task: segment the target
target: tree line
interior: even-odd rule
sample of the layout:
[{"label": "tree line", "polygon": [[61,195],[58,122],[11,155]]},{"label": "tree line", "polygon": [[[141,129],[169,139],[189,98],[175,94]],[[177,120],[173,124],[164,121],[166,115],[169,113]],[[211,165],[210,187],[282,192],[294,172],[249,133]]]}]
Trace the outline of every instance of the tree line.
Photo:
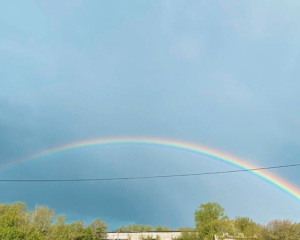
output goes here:
[{"label": "tree line", "polygon": [[46,206],[41,206],[37,205],[33,211],[29,211],[25,203],[20,202],[10,204],[6,203],[0,205],[0,240],[51,240],[55,239],[60,240],[101,240],[106,237],[107,225],[100,218],[96,218],[89,225],[85,225],[83,221],[79,220],[71,223],[65,223],[65,215],[57,215],[55,223],[54,221],[55,211]]},{"label": "tree line", "polygon": [[[97,218],[87,225],[80,220],[69,223],[65,221],[65,215],[59,215],[55,217],[55,211],[46,206],[41,206],[37,205],[33,211],[29,211],[25,203],[21,202],[7,203],[0,204],[0,240],[48,240],[52,239],[69,240],[96,240],[105,239],[107,235],[107,224],[99,218]],[[237,217],[230,219],[225,213],[224,209],[220,204],[213,202],[209,202],[200,205],[194,214],[195,227],[191,228],[181,227],[173,230],[181,231],[181,236],[173,240],[212,240],[216,235],[220,239],[231,236],[237,239],[277,240],[300,240],[300,223],[284,220],[276,219],[271,221],[265,225],[259,224],[247,217]],[[159,231],[172,231],[171,227],[165,226],[160,226],[152,227],[151,225],[133,224],[118,227],[115,231],[120,232],[136,232]],[[148,239],[147,237],[140,240]]]},{"label": "tree line", "polygon": [[182,229],[182,235],[177,240],[213,240],[215,235],[220,239],[231,237],[234,239],[246,239],[269,240],[300,240],[300,223],[293,222],[289,220],[284,220],[276,219],[269,222],[266,225],[258,224],[248,217],[244,217],[238,216],[231,220],[225,213],[224,209],[220,204],[213,202],[208,202],[200,205],[198,209],[194,212],[195,228],[193,229]]}]

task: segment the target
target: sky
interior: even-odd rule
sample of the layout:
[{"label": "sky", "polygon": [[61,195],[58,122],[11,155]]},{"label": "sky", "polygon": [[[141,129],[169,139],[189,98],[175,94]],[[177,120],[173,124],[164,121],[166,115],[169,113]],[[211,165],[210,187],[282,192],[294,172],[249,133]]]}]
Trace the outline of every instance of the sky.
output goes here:
[{"label": "sky", "polygon": [[[299,163],[300,155],[300,94],[300,69],[300,1],[239,1],[235,0],[221,1],[164,0],[158,1],[135,0],[125,1],[89,1],[73,0],[57,1],[10,0],[0,2],[0,166],[51,148],[73,142],[97,138],[124,136],[160,137],[199,144],[228,153],[260,166],[270,166]],[[68,221],[82,219],[87,223],[98,216],[105,221],[111,231],[122,224],[134,223],[170,226],[174,228],[181,226],[194,226],[194,211],[203,203],[211,201],[220,203],[229,217],[246,216],[261,224],[277,218],[299,221],[300,201],[250,173],[164,179],[104,182],[66,183],[0,183],[0,202],[25,201],[31,210],[37,203],[56,209],[57,214],[65,213]],[[87,178],[190,173],[214,171],[235,170],[234,166],[201,155],[168,148],[140,145],[121,145],[76,149],[13,165],[7,168],[0,167],[0,179]],[[299,167],[271,171],[300,188]]]}]

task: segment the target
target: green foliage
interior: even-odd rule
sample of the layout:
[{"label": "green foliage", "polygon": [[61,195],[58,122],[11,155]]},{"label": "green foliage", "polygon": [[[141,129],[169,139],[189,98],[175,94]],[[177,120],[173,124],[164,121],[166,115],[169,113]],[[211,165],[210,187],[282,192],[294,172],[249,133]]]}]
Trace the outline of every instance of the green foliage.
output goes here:
[{"label": "green foliage", "polygon": [[106,238],[106,233],[107,225],[99,218],[97,218],[87,227],[91,229],[92,237],[93,235],[93,240],[101,240],[105,238]]},{"label": "green foliage", "polygon": [[176,230],[181,232],[181,236],[176,238],[173,238],[173,240],[199,240],[199,234],[196,230],[196,229],[184,227],[180,227],[176,229]]},{"label": "green foliage", "polygon": [[27,209],[25,204],[20,202],[15,202],[17,203],[9,204],[1,204],[0,207],[0,239],[24,239],[28,229],[28,224],[30,215],[27,215],[26,212]]},{"label": "green foliage", "polygon": [[294,223],[289,220],[281,220],[275,219],[277,220],[270,221],[263,229],[261,233],[260,238],[266,240],[299,240],[300,238],[300,224],[298,223]]},{"label": "green foliage", "polygon": [[130,224],[126,226],[123,225],[116,229],[116,232],[141,232],[152,231],[153,229],[151,225],[134,224]]},{"label": "green foliage", "polygon": [[219,204],[214,202],[207,202],[209,203],[201,204],[199,207],[195,212],[194,216],[195,218],[195,223],[200,239],[213,239],[213,236],[217,234],[217,235],[221,235],[225,233],[233,234],[233,224],[225,214],[224,212],[224,208]]},{"label": "green foliage", "polygon": [[225,219],[229,218],[225,215],[224,210],[224,209],[220,204],[213,202],[207,202],[209,203],[201,204],[199,207],[195,212],[195,215],[194,213],[196,227],[201,227],[202,224],[205,223],[211,222],[217,220]]},{"label": "green foliage", "polygon": [[[107,225],[99,218],[92,221],[89,225],[85,226],[83,221],[77,221],[67,224],[65,215],[58,215],[55,220],[55,211],[45,206],[39,206],[38,204],[32,212],[28,210],[26,204],[21,202],[11,203],[0,204],[0,239],[3,240],[67,240],[101,240],[106,238],[107,234]],[[251,219],[247,217],[237,217],[231,221],[225,214],[224,209],[220,204],[213,202],[208,202],[199,206],[195,213],[195,222],[196,228],[178,228],[176,230],[181,232],[181,236],[173,239],[176,240],[209,240],[213,239],[213,235],[218,235],[221,240],[225,233],[240,239],[255,238],[261,240],[300,240],[300,223],[295,223],[288,220],[276,220],[270,221],[265,227],[256,223]],[[126,226],[122,226],[117,229],[118,232],[145,232],[153,231],[152,225],[130,224]],[[171,228],[158,225],[154,230],[157,231],[171,231]],[[141,235],[139,240],[152,240],[154,237],[150,235],[145,237]],[[159,236],[154,239],[159,240]]]},{"label": "green foliage", "polygon": [[98,218],[94,220],[91,224],[85,227],[83,221],[78,221],[68,224],[65,223],[65,215],[59,215],[54,223],[53,222],[55,211],[45,206],[36,206],[33,212],[28,211],[25,203],[19,202],[11,204],[0,204],[0,240],[50,240],[54,239],[65,240],[101,240],[106,237],[107,227],[105,223]]},{"label": "green foliage", "polygon": [[55,210],[51,209],[46,206],[38,206],[38,204],[35,208],[35,209],[32,216],[32,222],[35,227],[38,231],[43,232],[47,231],[53,221],[54,216],[55,214]]},{"label": "green foliage", "polygon": [[256,224],[253,220],[248,217],[239,217],[239,216],[235,218],[234,223],[235,231],[236,235],[243,237],[252,237],[260,235],[261,229],[260,225]]},{"label": "green foliage", "polygon": [[159,225],[155,227],[155,231],[165,232],[170,231],[171,231],[171,228],[167,226],[163,226]]}]

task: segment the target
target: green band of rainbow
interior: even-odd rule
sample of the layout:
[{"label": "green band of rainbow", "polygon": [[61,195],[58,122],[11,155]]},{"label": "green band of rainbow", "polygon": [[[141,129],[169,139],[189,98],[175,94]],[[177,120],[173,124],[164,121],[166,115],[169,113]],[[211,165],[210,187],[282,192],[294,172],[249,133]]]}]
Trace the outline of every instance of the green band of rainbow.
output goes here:
[{"label": "green band of rainbow", "polygon": [[[8,163],[8,164],[0,166],[0,170],[1,169],[14,165],[21,162],[35,160],[40,158],[46,156],[59,153],[64,151],[81,148],[89,147],[94,146],[117,145],[131,144],[148,145],[165,147],[174,148],[186,151],[192,152],[210,157],[220,161],[228,163],[242,169],[250,169],[259,168],[259,166],[252,164],[241,159],[211,148],[206,147],[196,144],[192,143],[161,138],[139,137],[115,137],[113,138],[101,138],[95,139],[76,142],[68,144],[58,147],[47,150],[35,155]],[[295,186],[289,182],[276,175],[264,170],[259,172],[257,171],[251,171],[251,173],[257,176],[273,185],[287,193],[296,199],[300,201],[300,189]]]}]

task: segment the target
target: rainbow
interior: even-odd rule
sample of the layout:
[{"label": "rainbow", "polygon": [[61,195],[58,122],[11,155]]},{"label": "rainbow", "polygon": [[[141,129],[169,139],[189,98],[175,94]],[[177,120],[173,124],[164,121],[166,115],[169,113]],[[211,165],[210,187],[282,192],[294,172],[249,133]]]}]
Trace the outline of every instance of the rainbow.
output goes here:
[{"label": "rainbow", "polygon": [[[43,157],[74,149],[96,146],[123,145],[130,144],[147,145],[165,147],[178,149],[195,153],[210,157],[215,159],[232,165],[242,169],[251,169],[260,168],[258,166],[236,157],[220,151],[215,149],[210,148],[193,143],[162,138],[140,137],[114,137],[110,138],[100,138],[82,141],[75,142],[64,145],[50,149],[28,157],[14,161],[10,162],[7,164],[0,166],[0,170],[22,162],[36,160]],[[251,173],[266,181],[290,195],[296,199],[300,201],[300,189],[295,186],[277,175],[271,173],[264,170],[265,171],[251,171]]]}]

